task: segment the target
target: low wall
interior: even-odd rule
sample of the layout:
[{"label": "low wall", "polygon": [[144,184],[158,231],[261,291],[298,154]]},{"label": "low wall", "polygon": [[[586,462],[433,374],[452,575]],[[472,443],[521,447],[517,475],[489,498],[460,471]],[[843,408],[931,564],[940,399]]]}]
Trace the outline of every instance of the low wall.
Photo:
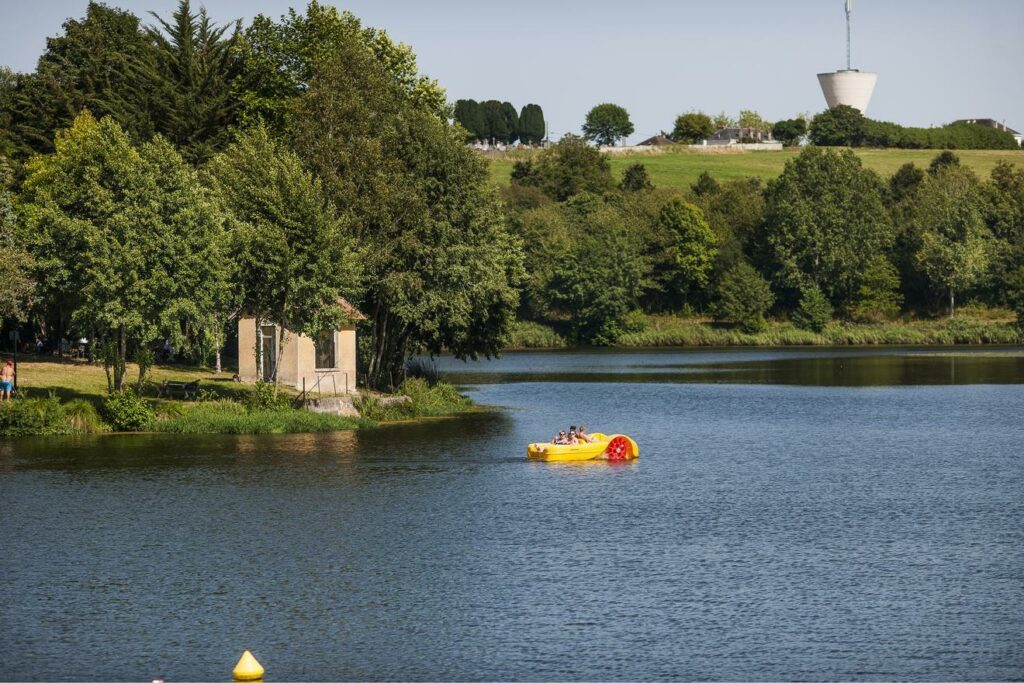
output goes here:
[{"label": "low wall", "polygon": [[618,155],[639,154],[647,155],[672,152],[684,149],[691,152],[711,154],[717,154],[741,151],[783,151],[783,145],[780,141],[770,143],[751,143],[695,145],[627,146],[603,146],[599,148],[601,152]]}]

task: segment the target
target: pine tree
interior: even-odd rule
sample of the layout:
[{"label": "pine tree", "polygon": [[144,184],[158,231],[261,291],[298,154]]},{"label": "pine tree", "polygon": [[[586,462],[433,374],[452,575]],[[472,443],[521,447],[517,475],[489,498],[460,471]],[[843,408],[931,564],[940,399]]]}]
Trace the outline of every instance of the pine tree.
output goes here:
[{"label": "pine tree", "polygon": [[544,140],[546,131],[543,111],[539,105],[533,104],[527,104],[523,108],[520,114],[519,121],[519,138],[524,144],[533,145],[539,144]]}]

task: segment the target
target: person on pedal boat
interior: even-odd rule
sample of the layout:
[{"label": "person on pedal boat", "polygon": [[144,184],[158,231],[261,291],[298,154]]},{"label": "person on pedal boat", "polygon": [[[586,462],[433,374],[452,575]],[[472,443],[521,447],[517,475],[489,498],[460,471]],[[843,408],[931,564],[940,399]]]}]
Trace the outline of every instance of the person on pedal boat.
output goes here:
[{"label": "person on pedal boat", "polygon": [[586,443],[594,443],[594,438],[587,434],[585,425],[581,424],[576,431],[576,435],[579,441]]},{"label": "person on pedal boat", "polygon": [[562,430],[552,441],[553,444],[560,445],[568,445],[570,442],[564,430]]}]

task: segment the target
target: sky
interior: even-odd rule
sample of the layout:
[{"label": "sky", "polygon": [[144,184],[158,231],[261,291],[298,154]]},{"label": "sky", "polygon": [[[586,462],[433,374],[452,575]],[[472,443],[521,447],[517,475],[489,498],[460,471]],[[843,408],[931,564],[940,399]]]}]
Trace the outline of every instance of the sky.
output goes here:
[{"label": "sky", "polygon": [[[414,48],[422,72],[440,81],[452,101],[462,98],[510,100],[518,109],[530,102],[542,105],[554,139],[579,129],[590,107],[609,101],[627,108],[635,127],[633,142],[672,128],[676,115],[692,110],[736,115],[740,109],[754,109],[770,121],[826,108],[815,74],[845,67],[845,17],[842,0],[730,0],[726,2],[679,0],[521,0],[501,2],[486,0],[324,0],[324,4],[335,4]],[[994,118],[1024,132],[1024,0],[853,0],[852,67],[880,74],[868,114],[872,118],[917,126],[940,125],[959,118]],[[0,0],[0,63],[21,72],[32,70],[49,36],[58,35],[66,18],[84,16],[87,0]],[[203,3],[216,22],[248,21],[259,12],[276,18],[291,6],[304,7],[306,0],[207,0]],[[108,4],[131,10],[151,24],[150,10],[169,17],[178,0],[108,0]]]}]

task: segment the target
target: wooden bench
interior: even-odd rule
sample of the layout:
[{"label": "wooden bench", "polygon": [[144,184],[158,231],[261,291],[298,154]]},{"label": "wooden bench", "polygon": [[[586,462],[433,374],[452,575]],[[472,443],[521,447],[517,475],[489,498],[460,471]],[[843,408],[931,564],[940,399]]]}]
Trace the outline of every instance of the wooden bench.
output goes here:
[{"label": "wooden bench", "polygon": [[198,396],[200,389],[200,384],[199,380],[190,382],[174,381],[169,381],[165,380],[158,389],[158,397],[172,397],[176,395],[180,395],[186,400],[190,399],[195,400]]}]

